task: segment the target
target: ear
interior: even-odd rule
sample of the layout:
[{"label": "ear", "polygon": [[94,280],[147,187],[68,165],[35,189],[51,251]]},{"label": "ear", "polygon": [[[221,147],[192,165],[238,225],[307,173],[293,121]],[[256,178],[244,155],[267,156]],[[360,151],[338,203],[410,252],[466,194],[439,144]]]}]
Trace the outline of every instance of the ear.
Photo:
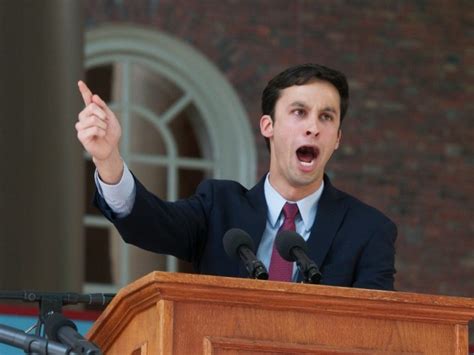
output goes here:
[{"label": "ear", "polygon": [[265,138],[269,138],[273,136],[273,121],[270,115],[263,115],[260,120],[260,129],[261,133]]},{"label": "ear", "polygon": [[338,131],[338,135],[336,143],[334,150],[337,150],[339,148],[340,142],[342,138],[342,131],[340,128]]}]

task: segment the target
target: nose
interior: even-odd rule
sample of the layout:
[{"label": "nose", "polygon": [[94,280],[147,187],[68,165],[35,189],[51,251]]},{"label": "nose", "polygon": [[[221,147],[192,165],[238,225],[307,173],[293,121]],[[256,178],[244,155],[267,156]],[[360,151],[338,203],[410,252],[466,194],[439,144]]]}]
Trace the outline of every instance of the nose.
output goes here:
[{"label": "nose", "polygon": [[309,120],[309,122],[308,126],[306,130],[306,136],[312,136],[310,135],[318,136],[320,131],[319,128],[317,121],[317,119],[311,119],[313,120]]}]

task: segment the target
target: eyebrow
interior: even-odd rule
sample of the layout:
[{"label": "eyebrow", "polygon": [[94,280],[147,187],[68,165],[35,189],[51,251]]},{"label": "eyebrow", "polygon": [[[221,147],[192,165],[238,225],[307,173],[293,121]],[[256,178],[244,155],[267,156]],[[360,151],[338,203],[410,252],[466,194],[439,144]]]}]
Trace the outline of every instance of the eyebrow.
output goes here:
[{"label": "eyebrow", "polygon": [[300,107],[305,108],[309,106],[304,103],[305,102],[299,101],[295,101],[290,104],[290,107]]},{"label": "eyebrow", "polygon": [[321,111],[326,112],[330,112],[336,114],[337,114],[337,110],[331,107],[327,107],[325,108]]},{"label": "eyebrow", "polygon": [[[307,104],[301,101],[297,101],[293,102],[288,106],[292,107],[307,108],[308,106]],[[328,106],[321,110],[323,112],[329,112],[335,114],[337,114],[338,113],[336,109],[330,106]]]}]

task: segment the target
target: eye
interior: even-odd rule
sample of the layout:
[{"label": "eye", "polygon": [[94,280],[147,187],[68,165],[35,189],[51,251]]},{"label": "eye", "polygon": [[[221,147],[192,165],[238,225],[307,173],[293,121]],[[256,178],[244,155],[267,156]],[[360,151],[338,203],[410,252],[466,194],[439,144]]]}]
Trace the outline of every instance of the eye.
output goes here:
[{"label": "eye", "polygon": [[291,112],[296,116],[300,117],[304,117],[306,115],[306,111],[303,109],[295,109]]},{"label": "eye", "polygon": [[321,118],[321,120],[326,121],[331,121],[333,120],[333,116],[329,114],[325,113],[320,116]]}]

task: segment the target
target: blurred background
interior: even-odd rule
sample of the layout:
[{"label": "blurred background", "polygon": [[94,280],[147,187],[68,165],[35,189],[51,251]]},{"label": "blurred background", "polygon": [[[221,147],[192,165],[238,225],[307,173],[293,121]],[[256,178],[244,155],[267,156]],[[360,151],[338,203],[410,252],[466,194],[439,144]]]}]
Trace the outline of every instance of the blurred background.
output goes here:
[{"label": "blurred background", "polygon": [[0,289],[32,289],[54,291],[113,292],[152,270],[190,271],[190,266],[172,258],[148,253],[124,245],[111,225],[91,205],[94,167],[76,139],[74,125],[82,105],[76,82],[81,78],[113,108],[123,125],[122,153],[128,165],[149,189],[165,199],[174,200],[191,195],[201,179],[211,177],[235,179],[250,187],[266,172],[269,157],[258,127],[261,92],[270,78],[290,65],[313,62],[343,71],[350,81],[350,107],[343,125],[343,142],[327,168],[334,185],[383,211],[398,224],[396,290],[474,298],[474,110],[474,2],[467,0],[354,1],[264,0],[213,0],[191,1],[165,0],[88,0],[4,1],[0,2],[0,149],[3,159],[0,189]]}]

